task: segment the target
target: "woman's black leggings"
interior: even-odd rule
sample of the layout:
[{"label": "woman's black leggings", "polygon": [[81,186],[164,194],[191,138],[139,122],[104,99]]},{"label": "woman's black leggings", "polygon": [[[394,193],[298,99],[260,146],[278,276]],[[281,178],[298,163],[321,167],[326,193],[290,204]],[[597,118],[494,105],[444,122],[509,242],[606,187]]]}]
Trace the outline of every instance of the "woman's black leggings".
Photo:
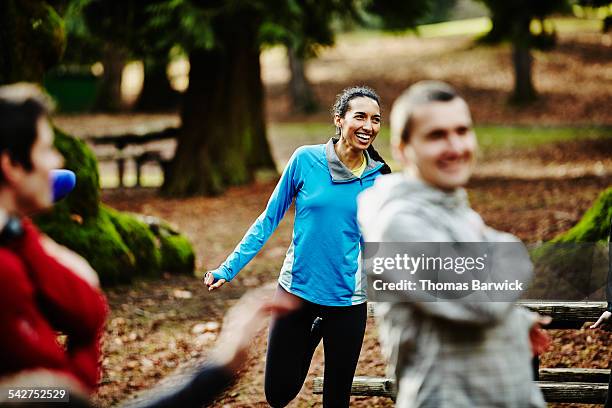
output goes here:
[{"label": "woman's black leggings", "polygon": [[303,300],[303,306],[291,314],[276,318],[272,323],[269,334],[265,376],[265,392],[268,403],[275,408],[286,406],[300,391],[307,375],[314,352],[321,339],[323,339],[325,364],[324,373],[323,407],[349,407],[351,386],[363,340],[367,316],[367,303],[351,306],[322,306]]}]

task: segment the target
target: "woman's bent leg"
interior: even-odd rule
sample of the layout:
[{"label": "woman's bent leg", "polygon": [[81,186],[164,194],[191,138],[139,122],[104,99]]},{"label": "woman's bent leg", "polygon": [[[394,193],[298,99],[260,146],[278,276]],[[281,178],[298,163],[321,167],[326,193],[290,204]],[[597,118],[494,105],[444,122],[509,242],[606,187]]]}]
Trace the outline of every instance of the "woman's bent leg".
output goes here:
[{"label": "woman's bent leg", "polygon": [[[311,303],[304,301],[303,307],[287,315],[278,317],[273,320],[269,332],[265,376],[265,392],[268,403],[275,408],[286,406],[299,392],[303,384],[308,371],[313,354],[321,338],[321,333],[319,327],[312,331],[314,321],[317,316],[318,307]],[[285,293],[281,295],[288,295],[282,288],[277,289]]]},{"label": "woman's bent leg", "polygon": [[367,316],[367,303],[345,307],[325,307],[322,325],[325,358],[323,403],[324,407],[348,407],[350,400],[350,391],[364,336]]}]

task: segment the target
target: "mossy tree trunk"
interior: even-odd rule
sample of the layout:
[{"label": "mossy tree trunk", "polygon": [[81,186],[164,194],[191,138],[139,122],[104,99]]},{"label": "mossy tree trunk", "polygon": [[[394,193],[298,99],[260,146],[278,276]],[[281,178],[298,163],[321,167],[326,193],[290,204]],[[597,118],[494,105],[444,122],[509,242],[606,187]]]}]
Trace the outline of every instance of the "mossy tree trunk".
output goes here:
[{"label": "mossy tree trunk", "polygon": [[[184,96],[181,113],[182,127],[174,159],[168,166],[162,191],[169,195],[211,195],[221,193],[227,186],[243,184],[252,181],[255,170],[264,168],[273,169],[274,165],[266,137],[264,114],[263,86],[260,74],[259,48],[257,41],[259,21],[251,15],[245,13],[218,19],[214,27],[218,46],[211,50],[194,50],[189,54],[190,66],[189,87]],[[232,29],[239,26],[240,30]]]}]

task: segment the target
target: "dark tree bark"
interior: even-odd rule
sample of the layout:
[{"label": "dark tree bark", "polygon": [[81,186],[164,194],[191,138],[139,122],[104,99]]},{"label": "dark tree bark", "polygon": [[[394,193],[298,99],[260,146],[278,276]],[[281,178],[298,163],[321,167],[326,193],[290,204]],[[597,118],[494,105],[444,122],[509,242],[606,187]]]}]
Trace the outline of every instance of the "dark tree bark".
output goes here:
[{"label": "dark tree bark", "polygon": [[492,12],[490,19],[492,24],[491,28],[485,35],[480,38],[480,41],[487,44],[497,44],[504,40],[504,38],[509,31],[511,31],[510,28],[512,21],[505,15],[501,13]]},{"label": "dark tree bark", "polygon": [[[264,111],[263,86],[260,73],[259,48],[257,42],[258,20],[245,13],[217,20],[214,25],[216,38],[220,46],[210,51],[194,50],[189,54],[190,65],[189,86],[184,96],[181,112],[182,126],[174,159],[167,168],[162,192],[168,195],[211,195],[220,193],[228,186],[252,182],[255,169],[275,169],[266,135]],[[231,29],[240,26],[239,30]]]},{"label": "dark tree bark", "polygon": [[303,57],[299,56],[291,45],[287,45],[287,53],[291,75],[290,76],[289,87],[292,105],[292,110],[297,113],[311,113],[317,110],[318,106],[312,90],[312,88],[305,75],[305,62]]},{"label": "dark tree bark", "polygon": [[[29,0],[2,0],[0,4],[0,84],[4,84],[21,81],[42,82],[45,71],[59,62],[65,47],[65,35],[62,25],[61,18],[53,8],[43,1]],[[32,26],[34,20],[37,24],[37,29],[33,31]]]},{"label": "dark tree bark", "polygon": [[18,39],[15,32],[15,26],[17,18],[17,14],[14,1],[7,1],[3,2],[0,2],[0,84],[6,84],[13,81],[14,73],[14,67],[16,60],[16,47],[12,43],[19,40]]},{"label": "dark tree bark", "polygon": [[524,104],[535,100],[537,96],[533,83],[532,72],[533,58],[530,48],[531,37],[529,29],[530,19],[526,18],[515,22],[512,43],[512,57],[514,72],[514,91],[510,102],[518,104]]},{"label": "dark tree bark", "polygon": [[123,71],[126,64],[127,58],[126,52],[107,42],[103,51],[102,62],[104,71],[100,88],[95,105],[95,110],[101,111],[112,112],[120,111],[124,108],[122,99],[121,88],[121,83]]},{"label": "dark tree bark", "polygon": [[173,111],[178,109],[180,100],[180,92],[173,89],[167,75],[167,67],[168,59],[164,56],[154,56],[156,57],[147,58],[143,61],[144,69],[144,78],[142,90],[135,105],[135,110],[152,112],[159,111]]}]

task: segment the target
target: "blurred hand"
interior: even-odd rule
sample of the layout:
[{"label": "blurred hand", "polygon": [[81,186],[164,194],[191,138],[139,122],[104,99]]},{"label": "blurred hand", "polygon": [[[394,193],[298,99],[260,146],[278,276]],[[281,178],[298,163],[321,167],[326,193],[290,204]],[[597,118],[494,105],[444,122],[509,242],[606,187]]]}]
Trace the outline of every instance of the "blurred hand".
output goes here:
[{"label": "blurred hand", "polygon": [[547,350],[551,342],[551,338],[542,327],[547,325],[551,323],[552,319],[550,316],[543,316],[538,314],[535,322],[531,327],[529,334],[530,342],[533,355],[539,355]]},{"label": "blurred hand", "polygon": [[593,329],[597,328],[603,325],[611,323],[610,322],[610,318],[612,317],[612,313],[608,311],[604,311],[595,324],[591,325],[590,328]]},{"label": "blurred hand", "polygon": [[253,340],[261,329],[265,327],[268,321],[265,317],[271,314],[281,315],[296,310],[301,304],[298,297],[273,297],[275,284],[249,291],[229,310],[225,316],[222,329],[212,355],[214,359],[224,365],[232,372],[238,371],[248,358],[248,352]]},{"label": "blurred hand", "polygon": [[213,274],[214,271],[207,271],[203,279],[203,282],[205,286],[207,286],[209,291],[212,291],[216,289],[221,287],[227,281],[224,279],[218,279],[215,283],[215,278]]},{"label": "blurred hand", "polygon": [[41,243],[44,249],[48,254],[75,274],[95,288],[99,288],[99,277],[95,271],[84,258],[75,252],[63,246],[58,244],[50,238],[43,235],[41,238]]}]

